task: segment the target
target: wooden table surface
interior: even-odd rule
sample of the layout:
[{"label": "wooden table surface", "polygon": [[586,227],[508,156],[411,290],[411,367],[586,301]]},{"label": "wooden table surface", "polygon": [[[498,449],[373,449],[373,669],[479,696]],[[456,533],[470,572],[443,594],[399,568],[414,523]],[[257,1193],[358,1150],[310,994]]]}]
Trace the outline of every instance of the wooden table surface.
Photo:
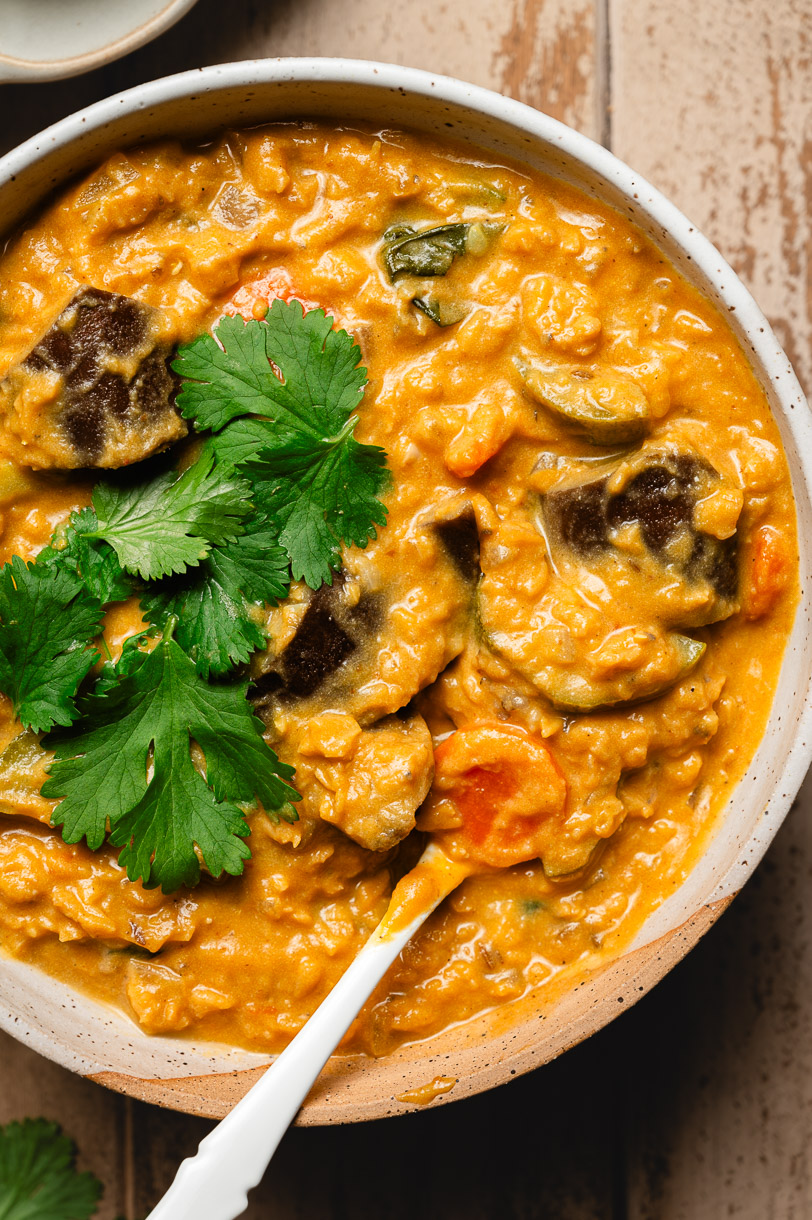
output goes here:
[{"label": "wooden table surface", "polygon": [[[623,1018],[556,1062],[492,1093],[439,1110],[358,1127],[297,1130],[289,1132],[246,1216],[271,1220],[435,1220],[808,1220],[812,1212],[812,831],[810,782],[746,891],[687,960]],[[601,141],[667,193],[718,244],[764,307],[809,393],[812,380],[812,0],[415,0],[394,7],[379,0],[202,0],[181,23],[150,46],[94,74],[65,82],[0,88],[0,143],[6,148],[88,102],[145,80],[204,64],[264,55],[335,55],[392,61],[447,73],[499,90],[554,115]],[[192,1151],[210,1124],[122,1099],[75,1077],[4,1037],[0,1043],[0,1121],[42,1114],[60,1120],[106,1187],[100,1220],[140,1220],[157,1201],[182,1157]]]}]

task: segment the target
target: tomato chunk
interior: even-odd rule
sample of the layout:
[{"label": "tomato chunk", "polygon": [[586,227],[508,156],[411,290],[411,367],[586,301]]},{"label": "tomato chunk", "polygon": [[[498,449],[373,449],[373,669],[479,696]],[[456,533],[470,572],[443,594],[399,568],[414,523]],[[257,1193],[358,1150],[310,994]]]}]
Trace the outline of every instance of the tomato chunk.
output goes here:
[{"label": "tomato chunk", "polygon": [[319,308],[317,304],[303,297],[296,292],[292,279],[288,272],[282,268],[274,268],[263,276],[241,285],[235,292],[230,300],[224,307],[224,313],[232,316],[238,314],[247,320],[252,318],[258,320],[264,318],[271,303],[275,299],[286,301],[299,300],[305,312]]},{"label": "tomato chunk", "polygon": [[[448,854],[459,855],[496,867],[505,867],[538,857],[549,840],[549,819],[563,812],[567,793],[566,783],[544,741],[516,726],[494,722],[483,722],[459,729],[437,747],[435,754],[434,802],[447,827],[436,836]],[[449,816],[449,804],[456,813]]]}]

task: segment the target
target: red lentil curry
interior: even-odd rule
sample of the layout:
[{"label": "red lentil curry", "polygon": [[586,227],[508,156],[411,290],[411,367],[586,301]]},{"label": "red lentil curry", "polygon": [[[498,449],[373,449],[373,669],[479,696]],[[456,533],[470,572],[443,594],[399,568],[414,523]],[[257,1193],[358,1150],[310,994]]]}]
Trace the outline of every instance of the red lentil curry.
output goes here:
[{"label": "red lentil curry", "polygon": [[[275,298],[323,309],[358,342],[369,379],[354,436],[387,451],[386,523],[364,547],[345,545],[331,586],[294,581],[286,598],[251,610],[265,641],[241,667],[268,743],[295,771],[298,821],[275,821],[253,807],[244,872],[165,892],[128,879],[113,845],[68,844],[50,820],[57,801],[39,793],[51,757],[2,697],[0,777],[0,925],[3,950],[124,1009],[149,1033],[181,1032],[267,1051],[279,1050],[308,1018],[380,920],[395,881],[414,862],[429,831],[463,854],[470,833],[494,870],[469,880],[430,918],[352,1028],[346,1045],[377,1056],[543,985],[569,985],[618,950],[685,877],[763,732],[797,598],[795,508],[777,429],[749,365],[725,321],[626,219],[569,186],[428,138],[294,124],[230,134],[196,149],[171,142],[116,154],[32,221],[9,243],[0,263],[1,557],[33,561],[73,510],[87,505],[101,468],[115,470],[169,447],[183,466],[197,450],[173,401],[176,386],[166,360],[228,315],[261,320]],[[143,624],[138,592],[106,612],[103,636],[112,657]],[[535,862],[500,870],[504,825],[533,836]],[[115,326],[133,333],[116,351]]]}]

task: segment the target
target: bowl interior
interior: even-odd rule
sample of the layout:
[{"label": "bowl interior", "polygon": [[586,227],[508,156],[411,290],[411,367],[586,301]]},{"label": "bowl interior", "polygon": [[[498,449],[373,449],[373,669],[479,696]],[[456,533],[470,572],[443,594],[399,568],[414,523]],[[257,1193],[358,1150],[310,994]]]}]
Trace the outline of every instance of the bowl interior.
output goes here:
[{"label": "bowl interior", "polygon": [[[727,313],[778,418],[794,484],[801,537],[812,528],[812,431],[805,402],[788,361],[752,299],[718,254],[671,205],[603,149],[541,114],[485,91],[409,70],[343,61],[264,61],[214,68],[155,83],[100,104],[33,139],[0,162],[0,190],[6,227],[10,229],[56,187],[119,147],[164,136],[199,137],[223,127],[307,117],[417,129],[431,135],[463,139],[487,151],[567,180],[630,217],[701,292]],[[397,1096],[442,1074],[459,1082],[434,1105],[479,1091],[548,1060],[609,1021],[642,994],[681,958],[726,906],[766,849],[802,780],[812,747],[807,696],[812,671],[809,560],[801,555],[802,599],[783,665],[771,719],[757,755],[733,795],[702,858],[679,889],[647,921],[630,949],[592,975],[577,990],[542,1005],[536,995],[377,1061],[335,1057],[319,1080],[298,1121],[308,1124],[375,1118],[413,1108]],[[266,1058],[219,1045],[146,1036],[131,1020],[16,961],[0,958],[0,1025],[53,1059],[122,1091],[190,1112],[220,1117],[252,1082]]]}]

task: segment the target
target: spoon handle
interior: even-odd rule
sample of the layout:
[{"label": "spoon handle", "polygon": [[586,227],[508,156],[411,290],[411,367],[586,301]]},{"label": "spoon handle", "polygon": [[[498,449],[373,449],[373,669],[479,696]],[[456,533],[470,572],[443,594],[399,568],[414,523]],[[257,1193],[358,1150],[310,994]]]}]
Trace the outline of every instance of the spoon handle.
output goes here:
[{"label": "spoon handle", "polygon": [[170,1189],[147,1220],[233,1220],[247,1209],[247,1192],[259,1183],[275,1150],[325,1064],[365,1002],[408,941],[446,894],[458,883],[465,871],[457,868],[450,871],[431,894],[407,922],[393,918],[393,907],[336,985],[281,1055],[225,1118],[201,1142],[197,1154],[183,1162]]}]

